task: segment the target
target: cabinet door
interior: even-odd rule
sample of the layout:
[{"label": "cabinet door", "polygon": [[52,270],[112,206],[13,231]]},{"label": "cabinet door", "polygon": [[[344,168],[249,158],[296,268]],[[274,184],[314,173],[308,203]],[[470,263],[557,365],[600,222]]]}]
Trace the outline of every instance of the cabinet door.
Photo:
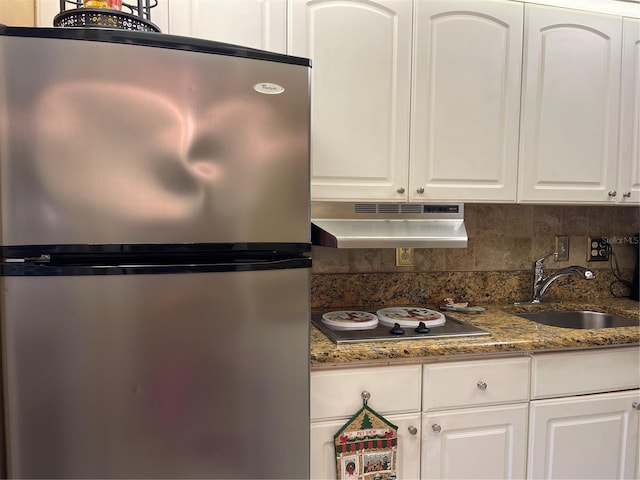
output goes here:
[{"label": "cabinet door", "polygon": [[217,41],[281,53],[286,53],[286,0],[169,0],[170,27],[169,33],[194,37]]},{"label": "cabinet door", "polygon": [[409,199],[416,200],[451,199],[466,201],[516,201],[516,195],[521,79],[523,4],[515,2],[467,0],[416,2],[416,26],[414,50],[413,115],[412,121]]},{"label": "cabinet door", "polygon": [[637,462],[639,412],[632,405],[640,400],[640,390],[627,392],[535,401],[531,402],[528,478],[577,479],[594,479],[633,478]]},{"label": "cabinet door", "polygon": [[525,5],[526,28],[521,133],[521,151],[519,169],[519,200],[523,202],[615,202],[618,145],[622,17],[531,5]]},{"label": "cabinet door", "polygon": [[408,155],[412,4],[411,0],[355,0],[347,2],[340,0],[297,0],[290,3],[290,37],[289,54],[312,58],[312,127],[311,154],[312,168],[311,199],[354,200],[406,200]]},{"label": "cabinet door", "polygon": [[423,414],[422,478],[427,479],[516,479],[525,477],[527,424],[528,403],[503,406],[455,410],[444,412]]},{"label": "cabinet door", "polygon": [[619,189],[618,194],[620,203],[627,204],[640,204],[640,23],[640,19],[624,18],[623,24],[622,77],[621,106]]},{"label": "cabinet door", "polygon": [[[384,417],[398,427],[398,479],[418,479],[420,474],[420,412],[411,414],[391,415]],[[336,479],[336,464],[334,444],[334,434],[346,423],[347,419],[337,421],[311,423],[311,458],[310,479]]]}]

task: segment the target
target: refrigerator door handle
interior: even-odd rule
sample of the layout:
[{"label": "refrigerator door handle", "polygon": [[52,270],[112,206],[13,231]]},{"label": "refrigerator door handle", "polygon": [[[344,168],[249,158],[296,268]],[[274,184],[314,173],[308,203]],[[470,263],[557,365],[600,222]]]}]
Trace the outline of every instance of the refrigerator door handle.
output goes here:
[{"label": "refrigerator door handle", "polygon": [[36,264],[49,263],[51,259],[50,254],[42,254],[37,257],[10,258],[2,258],[0,263],[8,264],[12,263],[27,264]]}]

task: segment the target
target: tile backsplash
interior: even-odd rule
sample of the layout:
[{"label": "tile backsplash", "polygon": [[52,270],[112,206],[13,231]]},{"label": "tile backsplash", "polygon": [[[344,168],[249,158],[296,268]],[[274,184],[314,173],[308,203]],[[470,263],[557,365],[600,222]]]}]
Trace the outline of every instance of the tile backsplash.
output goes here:
[{"label": "tile backsplash", "polygon": [[616,240],[612,248],[623,278],[630,281],[639,247],[629,243],[628,239],[640,231],[640,211],[639,207],[465,204],[465,223],[469,239],[467,249],[414,249],[414,266],[396,267],[394,249],[335,249],[323,247],[312,247],[312,307],[322,307],[437,302],[444,294],[481,301],[507,302],[529,298],[531,287],[531,269],[533,261],[553,251],[555,234],[570,236],[569,260],[560,262],[548,259],[546,268],[550,271],[570,265],[581,265],[596,271],[596,279],[589,282],[567,277],[553,284],[546,295],[577,299],[610,297],[612,291],[619,295],[627,294],[626,287],[616,282],[609,262],[587,262],[587,236],[605,236]]}]

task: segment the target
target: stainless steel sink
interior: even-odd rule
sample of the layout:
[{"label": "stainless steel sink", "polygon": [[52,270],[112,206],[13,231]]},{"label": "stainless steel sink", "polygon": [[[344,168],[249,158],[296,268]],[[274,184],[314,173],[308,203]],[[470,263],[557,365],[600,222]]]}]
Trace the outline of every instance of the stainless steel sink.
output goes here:
[{"label": "stainless steel sink", "polygon": [[518,313],[514,314],[541,324],[562,328],[585,329],[591,329],[608,328],[632,326],[640,326],[640,321],[636,319],[624,317],[612,314],[589,311],[548,311],[544,312]]}]

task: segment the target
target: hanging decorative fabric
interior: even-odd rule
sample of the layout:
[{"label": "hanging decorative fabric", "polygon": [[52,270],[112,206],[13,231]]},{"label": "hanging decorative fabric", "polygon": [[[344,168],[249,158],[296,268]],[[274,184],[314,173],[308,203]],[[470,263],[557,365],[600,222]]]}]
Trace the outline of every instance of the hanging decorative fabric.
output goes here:
[{"label": "hanging decorative fabric", "polygon": [[373,410],[367,406],[369,394],[363,392],[363,406],[334,436],[334,440],[336,456],[337,480],[395,480],[397,476],[397,464],[398,446],[397,427]]}]

